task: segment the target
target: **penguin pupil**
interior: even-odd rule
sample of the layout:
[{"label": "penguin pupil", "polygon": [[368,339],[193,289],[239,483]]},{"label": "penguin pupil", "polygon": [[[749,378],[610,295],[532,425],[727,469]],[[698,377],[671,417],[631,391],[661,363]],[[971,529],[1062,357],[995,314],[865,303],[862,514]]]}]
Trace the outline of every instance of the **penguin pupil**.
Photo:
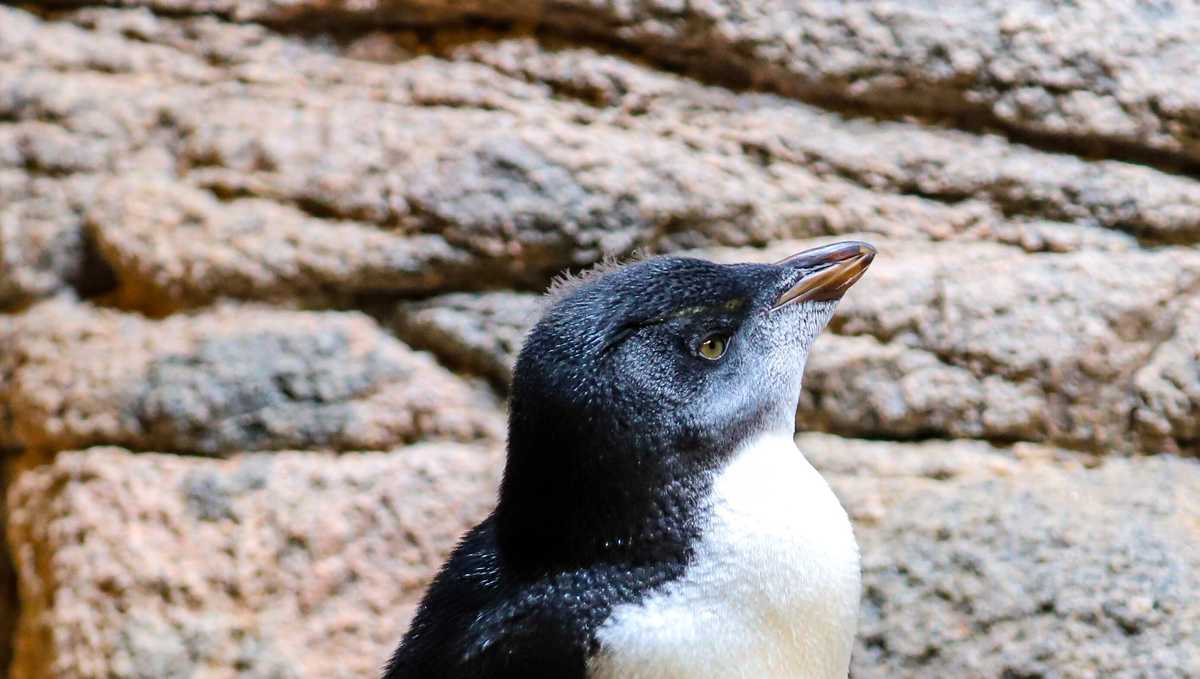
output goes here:
[{"label": "penguin pupil", "polygon": [[718,360],[723,356],[726,350],[727,341],[725,337],[719,334],[710,336],[703,341],[699,348],[700,355],[709,360]]}]

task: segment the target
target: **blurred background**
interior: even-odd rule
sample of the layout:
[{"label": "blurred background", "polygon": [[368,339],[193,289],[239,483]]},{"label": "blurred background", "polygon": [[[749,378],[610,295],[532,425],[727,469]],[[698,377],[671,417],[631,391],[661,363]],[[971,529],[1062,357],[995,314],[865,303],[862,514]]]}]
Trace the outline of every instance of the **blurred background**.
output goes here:
[{"label": "blurred background", "polygon": [[863,552],[865,586],[854,678],[1200,677],[1200,105],[1200,6],[1167,0],[1060,3],[1025,0],[516,0],[100,0],[0,6],[0,454],[6,460],[0,553],[0,677],[293,679],[372,676],[401,636],[425,582],[460,533],[488,512],[503,458],[504,398],[516,349],[542,308],[538,295],[556,274],[634,252],[686,252],[723,261],[767,261],[821,242],[851,237],[872,241],[881,253],[813,351],[798,419],[799,444],[829,478],[853,517]]}]

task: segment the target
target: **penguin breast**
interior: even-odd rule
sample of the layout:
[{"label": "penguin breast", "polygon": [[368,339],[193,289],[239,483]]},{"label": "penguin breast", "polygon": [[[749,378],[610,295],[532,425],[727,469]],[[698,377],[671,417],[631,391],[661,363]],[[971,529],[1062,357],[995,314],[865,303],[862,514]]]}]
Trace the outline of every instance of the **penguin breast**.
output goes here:
[{"label": "penguin breast", "polygon": [[636,602],[617,606],[598,631],[599,650],[588,665],[590,679],[658,679],[780,677],[803,679],[846,679],[856,625],[860,591],[859,554],[849,519],[829,486],[786,435],[766,435],[741,447],[714,479],[699,538],[683,575]]}]

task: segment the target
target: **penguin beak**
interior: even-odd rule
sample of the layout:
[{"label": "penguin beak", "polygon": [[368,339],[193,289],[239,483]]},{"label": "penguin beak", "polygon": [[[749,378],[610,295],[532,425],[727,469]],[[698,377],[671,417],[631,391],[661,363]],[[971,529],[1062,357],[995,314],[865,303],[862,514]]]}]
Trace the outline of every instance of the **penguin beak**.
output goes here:
[{"label": "penguin beak", "polygon": [[790,271],[803,271],[801,277],[775,301],[772,310],[794,303],[806,301],[830,301],[840,299],[850,287],[861,278],[873,260],[877,250],[868,243],[857,241],[844,241],[800,252],[775,263]]}]

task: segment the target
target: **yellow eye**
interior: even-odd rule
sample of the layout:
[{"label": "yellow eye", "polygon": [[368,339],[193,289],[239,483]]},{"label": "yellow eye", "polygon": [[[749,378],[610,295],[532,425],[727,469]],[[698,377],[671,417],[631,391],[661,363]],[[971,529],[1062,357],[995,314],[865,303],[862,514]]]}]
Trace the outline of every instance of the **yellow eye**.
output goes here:
[{"label": "yellow eye", "polygon": [[721,358],[724,354],[727,348],[728,341],[726,336],[718,334],[708,336],[699,346],[697,350],[700,355],[706,359],[715,361]]}]

